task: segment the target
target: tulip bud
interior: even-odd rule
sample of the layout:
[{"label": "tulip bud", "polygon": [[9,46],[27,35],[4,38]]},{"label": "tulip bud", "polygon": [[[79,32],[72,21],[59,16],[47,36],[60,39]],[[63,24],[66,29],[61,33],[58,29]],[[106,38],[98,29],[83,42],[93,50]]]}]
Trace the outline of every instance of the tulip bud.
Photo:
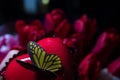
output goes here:
[{"label": "tulip bud", "polygon": [[99,61],[100,60],[96,60],[98,59],[93,55],[95,54],[88,54],[82,61],[79,65],[78,71],[79,79],[82,80],[97,80],[98,77],[100,73],[101,65]]},{"label": "tulip bud", "polygon": [[96,44],[91,53],[96,54],[96,55],[102,63],[102,65],[106,64],[106,62],[108,62],[109,57],[115,53],[113,52],[117,49],[119,41],[119,35],[115,32],[112,30],[114,29],[110,30],[109,30],[102,33],[99,37]]},{"label": "tulip bud", "polygon": [[[85,15],[81,15],[83,16],[75,22],[74,25],[74,29],[77,34],[79,38],[77,45],[78,53],[78,58],[79,58],[83,59],[84,57],[88,52],[89,50],[90,52],[90,49],[92,41],[94,38],[96,31],[96,20],[95,19],[91,19],[87,18],[87,15],[83,14]],[[81,61],[80,59],[79,62]]]},{"label": "tulip bud", "polygon": [[31,41],[37,41],[38,40],[45,35],[45,34],[42,24],[39,20],[36,20],[32,22],[30,23],[32,24],[26,25],[24,21],[17,21],[16,24],[16,29],[18,34],[20,45],[21,45],[24,50],[28,42],[29,41],[33,40]]},{"label": "tulip bud", "polygon": [[46,33],[52,33],[53,31],[53,35],[56,35],[57,37],[64,38],[68,36],[69,34],[70,28],[70,24],[69,24],[67,19],[65,18],[64,13],[62,10],[56,9],[54,10],[50,13],[46,14],[44,26],[45,26],[45,29]]}]

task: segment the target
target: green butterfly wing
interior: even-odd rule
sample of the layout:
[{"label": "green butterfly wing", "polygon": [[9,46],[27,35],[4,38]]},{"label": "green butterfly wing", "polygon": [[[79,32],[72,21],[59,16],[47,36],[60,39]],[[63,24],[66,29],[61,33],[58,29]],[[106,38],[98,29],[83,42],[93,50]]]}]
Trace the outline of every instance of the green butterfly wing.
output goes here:
[{"label": "green butterfly wing", "polygon": [[45,58],[46,52],[36,43],[31,41],[28,43],[27,50],[28,52],[32,61],[34,64],[35,65],[39,68],[42,68],[43,63]]},{"label": "green butterfly wing", "polygon": [[44,69],[49,71],[54,72],[58,71],[62,66],[61,65],[61,61],[59,57],[57,55],[53,54],[50,54],[46,56],[43,66]]},{"label": "green butterfly wing", "polygon": [[45,51],[45,49],[44,51],[42,47],[41,47],[36,43],[31,41],[31,42],[28,43],[27,50],[29,54],[31,59],[35,66],[36,65],[38,68],[52,72],[56,72],[57,71],[62,67],[60,58],[56,55],[54,54],[49,54],[47,55]]}]

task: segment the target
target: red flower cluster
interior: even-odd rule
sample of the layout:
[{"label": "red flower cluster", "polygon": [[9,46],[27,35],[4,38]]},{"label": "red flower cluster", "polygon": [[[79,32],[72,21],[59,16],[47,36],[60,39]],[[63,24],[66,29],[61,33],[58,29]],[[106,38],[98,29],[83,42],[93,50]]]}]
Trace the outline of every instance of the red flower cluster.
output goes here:
[{"label": "red flower cluster", "polygon": [[[39,20],[37,20],[33,21],[30,25],[27,24],[22,20],[17,21],[16,24],[16,30],[19,38],[20,46],[23,48],[21,49],[26,49],[26,46],[29,41],[38,41],[46,37],[58,37],[62,40],[64,45],[67,46],[67,47],[72,54],[69,54],[70,56],[72,55],[74,57],[70,59],[73,61],[74,65],[73,64],[75,77],[76,78],[80,80],[98,80],[101,74],[101,70],[104,68],[108,68],[108,72],[112,75],[119,77],[120,77],[120,62],[119,64],[120,59],[119,58],[112,62],[111,61],[112,56],[114,56],[116,55],[115,51],[118,50],[120,41],[120,36],[114,28],[111,28],[106,30],[100,34],[97,38],[97,40],[94,40],[96,36],[97,30],[97,23],[96,19],[94,19],[88,18],[86,14],[84,14],[77,20],[75,22],[73,26],[71,26],[66,17],[63,11],[58,9],[56,9],[51,12],[46,14],[45,20],[43,25]],[[45,49],[49,50],[49,47],[45,48]],[[63,62],[66,62],[66,59],[64,59]],[[59,52],[63,51],[64,50],[58,51],[60,50],[56,51]],[[43,44],[46,46],[45,43],[40,43]],[[69,79],[71,78],[67,78],[65,79]],[[59,80],[60,78],[56,79]],[[55,43],[50,44],[51,45]],[[56,47],[58,46],[53,46]],[[72,29],[72,33],[71,31]],[[94,41],[94,45],[93,43]]]},{"label": "red flower cluster", "polygon": [[26,48],[26,43],[27,45],[28,41],[37,41],[43,37],[50,36],[54,36],[59,37],[63,39],[67,37],[69,35],[70,31],[70,24],[66,18],[65,19],[65,15],[63,11],[58,9],[54,10],[50,13],[46,14],[45,21],[44,20],[44,25],[38,20],[33,21],[32,23],[28,25],[29,24],[27,24],[22,20],[17,21],[16,24],[16,30],[19,36],[19,40],[20,44],[23,48]]},{"label": "red flower cluster", "polygon": [[42,23],[38,20],[33,21],[31,24],[27,25],[23,20],[20,20],[16,22],[16,29],[19,39],[20,44],[23,49],[26,49],[26,46],[29,41],[36,41],[40,39],[44,34],[45,36],[45,34]]}]

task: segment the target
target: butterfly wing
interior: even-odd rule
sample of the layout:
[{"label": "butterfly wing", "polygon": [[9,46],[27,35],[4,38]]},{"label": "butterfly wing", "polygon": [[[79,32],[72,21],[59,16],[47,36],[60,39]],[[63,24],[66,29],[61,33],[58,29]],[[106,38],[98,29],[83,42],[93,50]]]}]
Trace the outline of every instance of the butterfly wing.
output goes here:
[{"label": "butterfly wing", "polygon": [[28,43],[27,50],[33,63],[39,68],[45,70],[55,73],[54,72],[58,71],[61,67],[62,67],[60,58],[56,55],[54,54],[50,54],[46,55],[45,49],[44,51],[42,47],[41,47],[36,43],[31,41],[31,42]]},{"label": "butterfly wing", "polygon": [[62,67],[60,58],[56,55],[54,54],[50,54],[46,56],[43,66],[44,69],[52,72],[56,72],[57,71]]},{"label": "butterfly wing", "polygon": [[40,47],[37,43],[30,41],[27,46],[27,50],[33,63],[35,63],[33,64],[37,66],[37,67],[42,69],[43,64],[45,59],[46,54],[45,50],[42,50],[44,49]]}]

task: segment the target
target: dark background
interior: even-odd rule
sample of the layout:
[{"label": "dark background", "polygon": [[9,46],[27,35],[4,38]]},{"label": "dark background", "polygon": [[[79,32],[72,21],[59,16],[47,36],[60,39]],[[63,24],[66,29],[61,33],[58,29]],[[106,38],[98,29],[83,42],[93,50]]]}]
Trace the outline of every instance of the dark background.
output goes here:
[{"label": "dark background", "polygon": [[[105,0],[107,1],[95,0],[50,0],[50,2],[46,7],[42,6],[40,6],[42,7],[38,6],[42,4],[37,3],[38,7],[37,12],[34,14],[29,14],[25,12],[23,4],[24,0],[0,0],[0,24],[5,24],[10,22],[14,22],[19,19],[23,19],[27,21],[27,20],[38,19],[44,19],[44,17],[45,13],[50,11],[54,9],[55,8],[59,8],[63,10],[64,10],[64,13],[65,11],[67,17],[72,24],[76,19],[78,19],[83,13],[87,13],[89,17],[94,18],[96,18],[97,19],[99,28],[104,28],[114,26],[114,27],[119,29],[120,24],[119,23],[119,17],[120,19],[119,13],[120,5],[119,7],[119,2],[114,0],[109,1]],[[39,1],[41,0],[37,0]],[[43,11],[44,9],[44,13]]]}]

